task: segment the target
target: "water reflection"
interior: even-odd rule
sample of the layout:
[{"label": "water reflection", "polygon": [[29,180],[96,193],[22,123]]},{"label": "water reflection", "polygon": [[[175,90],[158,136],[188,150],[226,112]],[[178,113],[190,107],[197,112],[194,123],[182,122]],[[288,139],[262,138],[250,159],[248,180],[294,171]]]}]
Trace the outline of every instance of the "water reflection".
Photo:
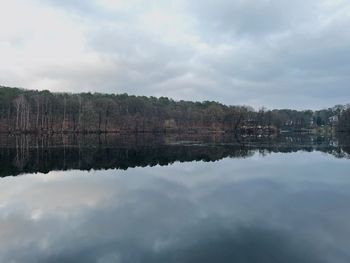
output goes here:
[{"label": "water reflection", "polygon": [[271,137],[238,137],[223,135],[201,136],[196,135],[190,136],[169,136],[146,134],[136,135],[50,135],[36,136],[27,135],[17,136],[0,136],[0,177],[25,173],[32,173],[39,172],[46,173],[53,170],[65,170],[76,169],[80,170],[103,169],[126,169],[132,167],[140,167],[171,164],[177,161],[183,162],[196,161],[216,161],[227,157],[234,158],[243,158],[252,157],[256,152],[265,155],[274,152],[319,151],[331,154],[338,158],[348,158],[350,153],[349,137],[342,135],[335,137],[323,137],[310,135],[290,134]]},{"label": "water reflection", "polygon": [[228,158],[215,163],[199,162],[178,163],[168,166],[161,166],[123,170],[91,171],[65,171],[15,177],[2,178],[0,184],[0,262],[24,262],[28,263],[55,262],[147,262],[247,262],[251,263],[302,262],[349,262],[350,258],[350,193],[349,160],[335,158],[320,152],[296,152],[291,154],[273,153],[264,157],[260,155],[244,159]]}]

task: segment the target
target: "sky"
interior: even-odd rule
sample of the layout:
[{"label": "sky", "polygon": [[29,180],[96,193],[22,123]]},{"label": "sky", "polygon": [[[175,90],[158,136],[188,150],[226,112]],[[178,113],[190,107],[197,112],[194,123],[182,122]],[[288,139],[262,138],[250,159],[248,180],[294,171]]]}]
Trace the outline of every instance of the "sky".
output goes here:
[{"label": "sky", "polygon": [[166,96],[178,100],[212,100],[231,105],[249,105],[255,107],[309,109],[317,109],[350,102],[350,1],[346,0],[156,0],[0,0],[0,85],[59,92],[88,92],[121,93],[159,97]]}]

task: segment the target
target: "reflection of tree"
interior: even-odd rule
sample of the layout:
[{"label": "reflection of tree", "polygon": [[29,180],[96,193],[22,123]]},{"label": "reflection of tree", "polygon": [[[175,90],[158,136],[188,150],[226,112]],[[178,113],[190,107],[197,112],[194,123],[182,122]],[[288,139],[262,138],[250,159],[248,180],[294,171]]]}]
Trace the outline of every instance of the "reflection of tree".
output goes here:
[{"label": "reflection of tree", "polygon": [[29,140],[27,135],[23,135],[19,136],[15,136],[15,141],[16,145],[15,150],[15,157],[13,162],[16,168],[20,169],[18,170],[23,170],[29,160]]},{"label": "reflection of tree", "polygon": [[340,148],[338,153],[342,156],[344,155],[345,156],[349,157],[350,155],[350,134],[348,133],[341,133],[337,134],[338,143],[340,147],[338,148]]},{"label": "reflection of tree", "polygon": [[264,156],[273,152],[319,151],[331,154],[338,158],[350,158],[349,136],[338,136],[337,138],[295,134],[271,137],[267,136],[253,136],[235,137],[217,134],[216,135],[200,136],[196,135],[188,136],[174,135],[166,137],[152,134],[126,135],[92,135],[78,136],[69,134],[52,136],[48,135],[37,136],[24,135],[0,137],[0,175],[4,176],[35,172],[47,172],[53,170],[78,169],[86,170],[93,169],[126,169],[132,167],[139,167],[159,165],[167,165],[177,161],[181,162],[200,161],[210,162],[226,158],[249,158],[257,152]]}]

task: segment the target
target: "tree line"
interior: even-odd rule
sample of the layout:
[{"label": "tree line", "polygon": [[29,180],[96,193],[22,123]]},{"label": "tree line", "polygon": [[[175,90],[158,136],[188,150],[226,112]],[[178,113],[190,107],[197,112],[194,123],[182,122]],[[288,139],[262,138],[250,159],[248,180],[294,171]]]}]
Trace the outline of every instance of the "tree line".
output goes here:
[{"label": "tree line", "polygon": [[350,108],[344,110],[340,116],[338,126],[338,131],[345,132],[350,132]]},{"label": "tree line", "polygon": [[299,111],[287,109],[277,110],[268,110],[264,108],[256,110],[248,106],[229,106],[213,101],[196,102],[186,101],[177,101],[164,97],[159,98],[122,94],[82,93],[78,94],[62,93],[54,93],[47,91],[26,90],[18,88],[0,87],[0,133],[102,133],[125,132],[191,132],[195,133],[208,132],[227,132],[240,133],[273,132],[279,130],[302,130],[329,125],[336,125],[341,131],[350,131],[349,118],[350,113],[345,106],[339,105],[329,109],[314,111],[309,110]]}]

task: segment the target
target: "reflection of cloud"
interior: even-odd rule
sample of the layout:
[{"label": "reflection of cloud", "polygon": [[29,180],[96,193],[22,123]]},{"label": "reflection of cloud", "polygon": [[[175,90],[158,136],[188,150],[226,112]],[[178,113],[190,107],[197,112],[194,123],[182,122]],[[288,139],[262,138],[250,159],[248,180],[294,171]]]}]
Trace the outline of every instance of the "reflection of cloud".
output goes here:
[{"label": "reflection of cloud", "polygon": [[[311,249],[307,247],[303,247],[298,244],[293,243],[288,233],[276,231],[268,229],[261,229],[253,227],[238,227],[234,230],[226,229],[220,229],[220,227],[210,226],[204,226],[199,225],[199,231],[195,236],[191,230],[189,239],[181,239],[178,244],[174,245],[166,250],[150,259],[149,262],[246,262],[322,262],[321,258]],[[192,238],[197,236],[197,240]]]},{"label": "reflection of cloud", "polygon": [[[56,256],[52,256],[42,259],[43,262],[97,262],[137,262],[242,262],[258,263],[263,262],[325,262],[311,250],[307,247],[303,247],[290,241],[287,234],[269,230],[249,228],[239,228],[235,231],[229,231],[222,229],[217,229],[209,233],[201,232],[200,239],[194,240],[181,239],[178,244],[171,244],[171,247],[157,251],[140,246],[136,243],[132,243],[116,241],[107,244],[103,243],[101,246],[98,242],[94,247],[87,247],[77,252],[63,254]],[[189,234],[194,234],[190,231]]]},{"label": "reflection of cloud", "polygon": [[[275,154],[265,158],[263,162],[255,158],[240,160],[227,160],[210,164],[216,169],[210,170],[207,163],[193,163],[192,169],[186,167],[181,171],[181,164],[165,167],[139,168],[126,171],[66,172],[56,172],[46,175],[36,175],[2,179],[0,185],[1,199],[8,204],[1,208],[0,225],[0,261],[9,263],[12,258],[18,262],[222,262],[347,262],[350,258],[347,249],[349,245],[350,227],[348,220],[350,208],[349,195],[348,163],[344,160],[337,160],[314,153],[308,153],[308,162],[305,161],[305,153],[283,155]],[[338,171],[330,177],[329,170]],[[199,175],[207,169],[207,174]],[[245,174],[250,177],[244,179]]]},{"label": "reflection of cloud", "polygon": [[67,219],[71,216],[80,214],[81,210],[88,209],[92,209],[97,206],[101,206],[105,202],[112,199],[114,204],[119,204],[119,197],[123,195],[123,190],[115,185],[113,187],[106,185],[108,178],[103,182],[95,178],[95,180],[84,180],[84,176],[77,175],[73,177],[68,177],[62,172],[53,172],[48,175],[44,174],[29,175],[21,178],[5,178],[1,185],[2,196],[0,198],[4,205],[3,209],[7,211],[11,214],[22,214],[26,216],[30,219],[39,223],[49,217],[56,216],[63,220]]}]

